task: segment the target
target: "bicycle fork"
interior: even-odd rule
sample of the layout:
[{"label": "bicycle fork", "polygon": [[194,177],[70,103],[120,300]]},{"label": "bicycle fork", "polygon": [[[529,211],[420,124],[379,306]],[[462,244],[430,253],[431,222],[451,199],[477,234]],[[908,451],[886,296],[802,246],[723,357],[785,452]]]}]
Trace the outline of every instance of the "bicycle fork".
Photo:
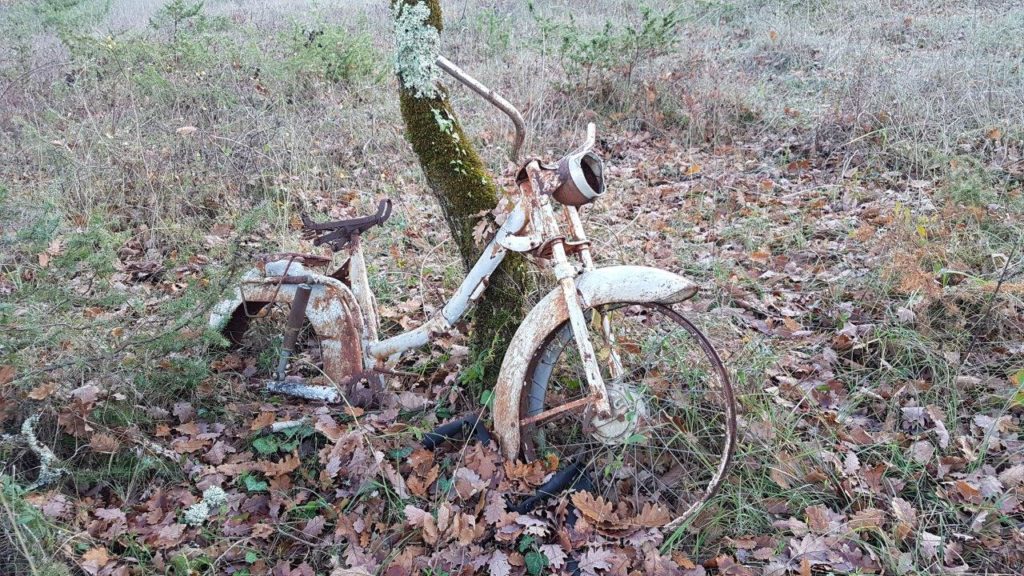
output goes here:
[{"label": "bicycle fork", "polygon": [[552,246],[552,255],[555,262],[555,272],[561,288],[570,323],[579,354],[582,360],[587,381],[592,396],[586,399],[592,403],[597,414],[603,417],[609,416],[611,412],[607,391],[600,369],[597,356],[589,336],[586,319],[578,297],[575,282],[575,273],[568,261],[562,243],[556,241]]},{"label": "bicycle fork", "polygon": [[[549,197],[541,192],[535,195],[537,212],[549,238],[554,238],[550,245],[554,274],[559,283],[579,355],[582,361],[590,393],[588,397],[560,406],[559,411],[569,410],[592,404],[598,416],[606,418],[611,416],[611,408],[606,387],[602,377],[597,357],[587,329],[587,321],[577,291],[575,282],[576,270],[569,261],[565,248],[564,240],[558,235],[558,226]],[[531,162],[527,168],[533,190],[538,192],[544,189],[535,163]],[[582,232],[573,224],[574,233]]]}]

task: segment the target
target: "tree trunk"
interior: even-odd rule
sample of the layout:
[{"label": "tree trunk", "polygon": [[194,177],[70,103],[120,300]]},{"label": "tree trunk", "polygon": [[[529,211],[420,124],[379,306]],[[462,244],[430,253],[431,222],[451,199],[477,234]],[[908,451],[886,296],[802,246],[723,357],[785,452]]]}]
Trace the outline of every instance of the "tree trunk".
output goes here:
[{"label": "tree trunk", "polygon": [[[396,70],[399,82],[401,111],[407,135],[433,194],[439,202],[466,269],[476,261],[483,248],[474,242],[473,231],[481,212],[492,209],[497,203],[498,189],[476,151],[466,136],[451,107],[445,90],[439,83],[439,71],[435,64],[442,21],[439,0],[392,0],[392,11],[396,21]],[[520,254],[509,254],[491,278],[486,293],[473,312],[471,348],[476,363],[467,382],[478,392],[494,385],[504,352],[522,317],[528,279],[525,260]]]}]

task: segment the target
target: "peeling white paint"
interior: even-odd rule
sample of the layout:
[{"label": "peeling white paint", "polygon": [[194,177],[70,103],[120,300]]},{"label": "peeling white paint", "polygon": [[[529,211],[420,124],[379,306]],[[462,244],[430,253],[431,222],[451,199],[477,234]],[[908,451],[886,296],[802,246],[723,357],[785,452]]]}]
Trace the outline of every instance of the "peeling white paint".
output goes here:
[{"label": "peeling white paint", "polygon": [[325,386],[307,385],[299,383],[283,382],[271,382],[267,384],[267,388],[270,392],[280,394],[301,398],[314,401],[322,401],[328,403],[336,403],[341,400],[341,396],[337,388]]}]

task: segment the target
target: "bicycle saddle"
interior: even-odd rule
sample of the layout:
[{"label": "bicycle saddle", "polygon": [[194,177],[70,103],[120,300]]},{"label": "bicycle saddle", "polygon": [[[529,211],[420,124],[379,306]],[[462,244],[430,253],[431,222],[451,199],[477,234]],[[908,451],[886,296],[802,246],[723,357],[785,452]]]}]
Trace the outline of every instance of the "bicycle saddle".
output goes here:
[{"label": "bicycle saddle", "polygon": [[346,248],[351,242],[353,237],[364,232],[377,225],[384,223],[391,215],[392,204],[390,199],[384,199],[379,202],[377,214],[357,218],[318,223],[309,218],[305,213],[301,214],[304,231],[303,236],[313,240],[314,245],[317,246],[325,244],[335,252]]}]

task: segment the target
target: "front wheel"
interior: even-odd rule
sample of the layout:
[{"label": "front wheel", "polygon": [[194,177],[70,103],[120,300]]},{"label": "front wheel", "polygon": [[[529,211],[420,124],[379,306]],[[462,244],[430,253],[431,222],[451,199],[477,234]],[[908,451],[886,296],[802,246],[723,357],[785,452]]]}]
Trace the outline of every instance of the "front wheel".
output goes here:
[{"label": "front wheel", "polygon": [[727,372],[710,342],[690,321],[667,306],[653,303],[637,304],[621,302],[603,305],[587,311],[589,331],[613,410],[611,416],[599,417],[589,405],[560,412],[553,409],[584,399],[589,393],[582,363],[568,321],[551,332],[534,353],[520,398],[521,450],[527,460],[556,457],[564,465],[575,463],[594,485],[595,494],[613,502],[624,502],[638,512],[648,502],[665,506],[676,524],[690,519],[715,492],[726,474],[735,445],[736,413],[734,397]]}]

